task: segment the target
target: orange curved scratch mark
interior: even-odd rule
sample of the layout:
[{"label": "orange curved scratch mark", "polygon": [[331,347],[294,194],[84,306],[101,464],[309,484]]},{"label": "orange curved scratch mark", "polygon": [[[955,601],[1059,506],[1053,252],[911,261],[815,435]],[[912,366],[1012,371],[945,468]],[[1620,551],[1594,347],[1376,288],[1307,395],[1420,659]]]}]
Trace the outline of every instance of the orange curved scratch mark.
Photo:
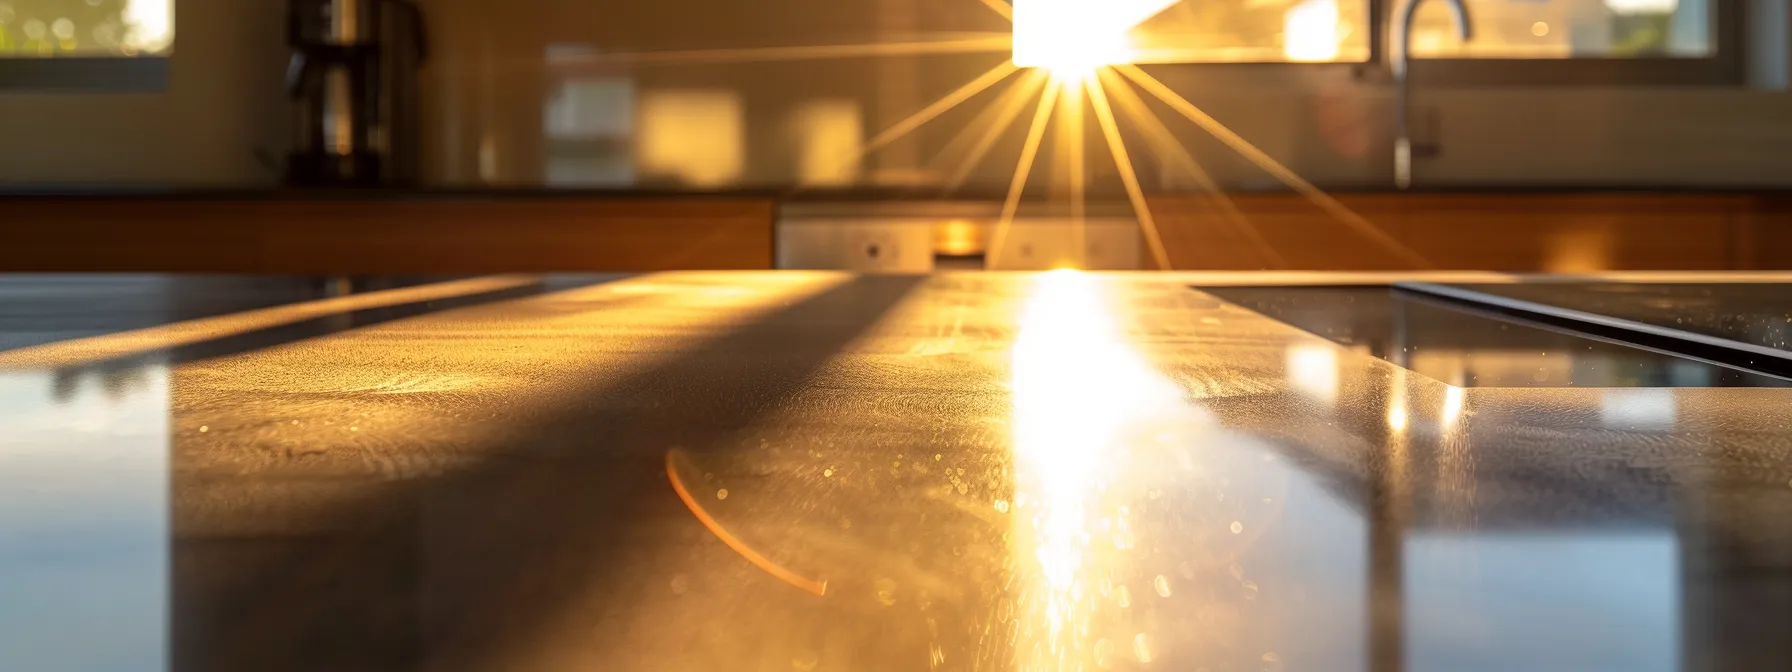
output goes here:
[{"label": "orange curved scratch mark", "polygon": [[704,511],[678,477],[675,467],[675,451],[668,451],[666,455],[666,470],[670,483],[679,497],[697,519],[701,523],[728,547],[756,566],[785,582],[818,596],[825,595],[826,582],[813,580],[798,575],[780,566],[753,550],[724,529],[717,521]]}]

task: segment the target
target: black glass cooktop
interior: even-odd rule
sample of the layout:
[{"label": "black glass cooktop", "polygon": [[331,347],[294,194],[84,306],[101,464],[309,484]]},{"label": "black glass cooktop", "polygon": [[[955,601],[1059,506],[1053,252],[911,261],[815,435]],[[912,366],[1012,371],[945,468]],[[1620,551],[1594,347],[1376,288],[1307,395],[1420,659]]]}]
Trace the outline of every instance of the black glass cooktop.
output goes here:
[{"label": "black glass cooktop", "polygon": [[1314,287],[1202,287],[1198,289],[1296,327],[1436,379],[1464,387],[1792,387],[1792,381],[1726,365],[1485,310],[1391,287],[1318,286]]},{"label": "black glass cooktop", "polygon": [[1777,283],[1709,284],[1579,282],[1573,283],[1505,284],[1461,284],[1448,287],[1555,307],[1778,350],[1792,349],[1792,285]]}]

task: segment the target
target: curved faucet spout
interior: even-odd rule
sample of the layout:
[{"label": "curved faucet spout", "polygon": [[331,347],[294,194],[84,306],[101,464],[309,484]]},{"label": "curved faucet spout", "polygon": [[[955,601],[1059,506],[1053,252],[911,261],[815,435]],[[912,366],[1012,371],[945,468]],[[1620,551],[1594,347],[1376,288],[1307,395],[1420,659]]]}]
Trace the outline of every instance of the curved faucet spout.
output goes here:
[{"label": "curved faucet spout", "polygon": [[[1394,112],[1395,116],[1395,182],[1398,189],[1409,189],[1412,181],[1410,136],[1408,126],[1407,79],[1412,30],[1417,8],[1425,0],[1404,0],[1396,11],[1389,16],[1390,30],[1389,63],[1395,86]],[[1472,21],[1464,0],[1441,0],[1449,7],[1460,39],[1465,42],[1471,40],[1473,35]]]}]

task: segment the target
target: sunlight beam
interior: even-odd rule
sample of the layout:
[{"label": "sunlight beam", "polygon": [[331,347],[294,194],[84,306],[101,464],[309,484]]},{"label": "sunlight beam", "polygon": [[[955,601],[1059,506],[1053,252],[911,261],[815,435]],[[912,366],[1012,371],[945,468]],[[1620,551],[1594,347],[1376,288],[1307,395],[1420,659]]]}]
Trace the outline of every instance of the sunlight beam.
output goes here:
[{"label": "sunlight beam", "polygon": [[1019,68],[1011,62],[1005,62],[994,67],[977,78],[912,115],[893,125],[867,142],[852,160],[856,161],[887,146],[953,107],[965,101],[1006,78]]},{"label": "sunlight beam", "polygon": [[1301,194],[1360,234],[1419,269],[1427,269],[1432,266],[1425,258],[1385,233],[1381,229],[1275,160],[1176,93],[1158,80],[1134,65],[1116,65],[1116,69],[1141,87],[1279,180]]},{"label": "sunlight beam", "polygon": [[986,267],[992,270],[996,268],[1005,238],[1018,210],[1020,199],[1045,132],[1058,95],[1059,82],[1053,79],[1041,97],[1033,119],[1006,198],[1002,212],[986,255]]},{"label": "sunlight beam", "polygon": [[577,59],[577,64],[638,65],[686,63],[737,63],[812,60],[864,57],[1000,52],[1012,50],[1012,36],[997,34],[988,37],[948,40],[837,45],[823,45],[635,52],[631,53],[597,54]]},{"label": "sunlight beam", "polygon": [[948,180],[946,190],[948,194],[960,189],[972,172],[1006,131],[1021,112],[1046,83],[1049,74],[1041,70],[1029,70],[1007,94],[1008,98],[1003,102],[992,123],[979,138],[964,161]]},{"label": "sunlight beam", "polygon": [[1105,90],[1134,124],[1142,128],[1151,138],[1150,147],[1156,155],[1172,162],[1191,175],[1198,185],[1221,211],[1221,218],[1243,235],[1276,268],[1288,268],[1287,262],[1261,235],[1247,217],[1161,121],[1157,118],[1124,80],[1110,69],[1103,69],[1099,74],[1106,84]]},{"label": "sunlight beam", "polygon": [[1121,176],[1122,180],[1154,259],[1161,271],[1173,270],[1129,156],[1119,131],[1110,105],[1099,79],[1093,79],[1087,87],[1097,118]]},{"label": "sunlight beam", "polygon": [[1086,170],[1084,129],[1085,121],[1083,112],[1084,100],[1084,90],[1089,86],[1090,77],[1077,81],[1067,82],[1064,87],[1064,118],[1061,127],[1068,142],[1068,161],[1070,165],[1071,212],[1073,244],[1079,264],[1086,266],[1087,247],[1086,216]]}]

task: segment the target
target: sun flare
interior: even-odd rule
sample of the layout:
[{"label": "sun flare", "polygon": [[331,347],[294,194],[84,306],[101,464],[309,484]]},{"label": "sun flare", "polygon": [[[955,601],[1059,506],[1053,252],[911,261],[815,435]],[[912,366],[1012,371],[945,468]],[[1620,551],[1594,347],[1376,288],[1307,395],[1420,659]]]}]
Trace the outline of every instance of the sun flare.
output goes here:
[{"label": "sun flare", "polygon": [[1099,67],[1132,63],[1137,53],[1130,34],[1134,27],[1174,4],[1179,0],[1016,0],[1013,9],[1012,61],[1016,66],[1042,68],[1063,81],[1089,81]]}]

